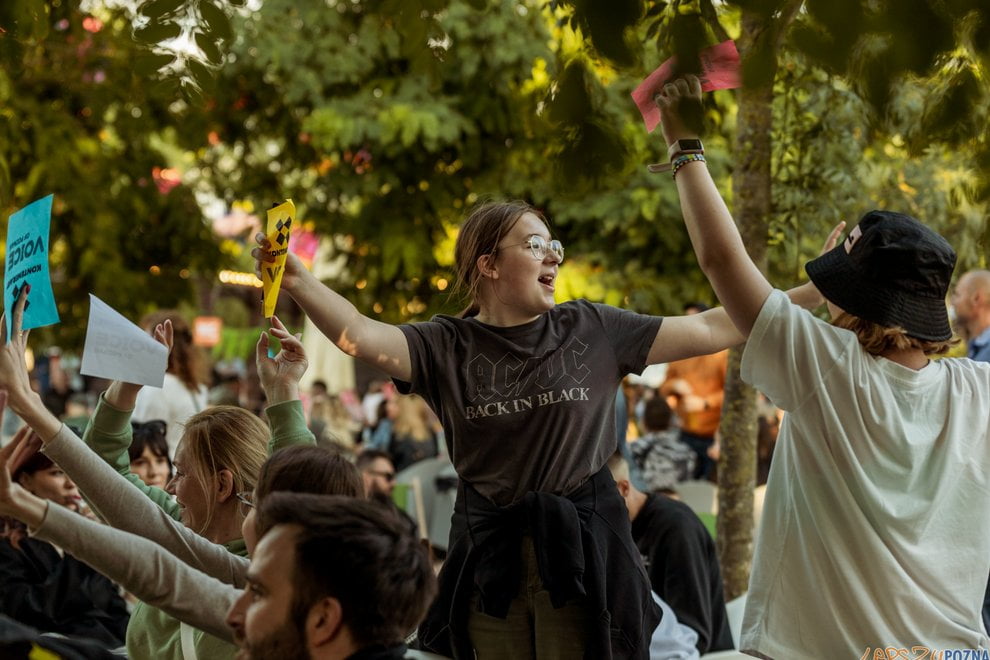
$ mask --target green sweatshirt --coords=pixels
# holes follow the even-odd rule
[[[194,660],[183,656],[181,640],[181,622],[163,611],[139,601],[132,612],[126,633],[126,646],[128,658],[132,660],[157,660],[161,659]],[[238,650],[236,646],[193,627],[192,634],[197,660],[232,660],[236,655]],[[242,538],[223,545],[231,553],[247,557],[247,551]]]
[[[92,419],[83,436],[85,443],[108,464],[115,469],[173,519],[180,520],[179,507],[168,493],[156,487],[147,486],[138,476],[131,473],[128,449],[132,441],[131,412],[120,410],[110,405],[102,394]],[[127,654],[133,660],[193,660],[183,657],[181,641],[180,622],[157,608],[139,602],[132,613],[126,636]],[[271,405],[266,411],[271,431],[269,454],[284,447],[300,444],[316,445],[315,437],[307,428],[301,402],[294,400]],[[203,660],[235,658],[237,647],[193,628],[193,637],[197,658]],[[229,552],[241,556],[248,555],[242,538],[223,545]],[[112,516],[101,516],[105,508],[85,494],[93,509],[110,524],[116,526]]]

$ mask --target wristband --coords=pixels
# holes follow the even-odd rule
[[[692,154],[683,154],[674,159],[671,165],[672,169],[672,178],[676,178],[677,172],[685,165],[691,162],[699,161],[700,162],[706,162],[704,155],[699,153],[694,153]]]

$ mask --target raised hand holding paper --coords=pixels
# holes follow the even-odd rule
[[[90,294],[91,305],[83,354],[80,369],[80,374],[137,384],[162,387],[168,362],[168,349],[133,323],[95,296]]]
[[[273,248],[269,254],[276,259],[273,263],[263,265],[262,272],[264,314],[265,318],[271,318],[274,314],[288,250],[290,232],[295,214],[295,208],[291,199],[284,202],[268,211],[267,238]]]
[[[740,63],[738,51],[733,41],[729,40],[699,51],[698,55],[702,71],[698,76],[704,92],[722,89],[733,89],[741,86]],[[676,57],[671,57],[645,79],[631,94],[642,116],[648,132],[652,132],[660,122],[660,114],[653,100],[654,95],[675,75]]]
[[[26,330],[58,323],[60,319],[55,303],[50,278],[48,261],[50,224],[53,196],[49,195],[28,205],[10,216],[8,224],[4,278],[4,310],[7,319],[11,319],[13,307],[21,290],[26,284],[30,284],[31,294],[24,311],[22,330]],[[10,340],[11,324],[7,324],[7,339]]]

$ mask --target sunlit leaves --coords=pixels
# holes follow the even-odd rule
[[[990,29],[985,27],[990,17],[990,8],[986,4],[961,0],[957,2],[941,2],[934,0],[905,0],[864,3],[859,0],[806,0],[806,11],[799,16],[789,42],[814,62],[829,71],[852,78],[864,97],[869,100],[878,117],[882,118],[887,114],[893,86],[903,83],[908,76],[939,76],[939,66],[960,46],[969,42],[972,57],[983,60],[985,67],[989,53],[979,45],[986,42]]]
[[[208,34],[212,34],[216,39],[223,40],[229,39],[232,35],[232,30],[229,18],[226,13],[209,0],[201,0],[198,6],[199,12],[203,20],[203,26]]]
[[[981,200],[980,185],[979,144],[972,140],[951,148],[930,145],[939,136],[920,126],[919,117],[927,101],[944,112],[945,94],[958,87],[950,85],[934,90],[928,85],[915,82],[898,87],[890,100],[890,131],[880,131],[871,123],[866,103],[844,82],[831,77],[799,56],[785,53],[775,90],[775,112],[773,190],[774,210],[769,231],[771,278],[787,281],[802,275],[804,262],[816,253],[827,230],[841,219],[852,223],[871,208],[887,208],[914,215],[948,237],[958,251],[961,270],[978,264],[979,253],[986,248],[987,202]],[[979,120],[980,112],[970,118],[943,119],[933,125],[947,131]],[[910,131],[917,131],[913,146],[904,135]]]
[[[559,3],[573,6],[574,16],[581,29],[588,37],[598,53],[619,66],[629,66],[635,63],[638,48],[634,47],[634,28],[645,13],[643,0],[612,0],[608,2],[602,2],[598,0],[567,0]]]
[[[214,65],[218,65],[222,59],[219,49],[215,40],[205,33],[199,32],[194,32],[194,40],[210,63]]]
[[[593,111],[592,92],[591,87],[594,79],[586,64],[583,60],[575,58],[565,66],[558,76],[553,97],[549,103],[548,118],[554,122],[568,124],[578,123],[586,119]]]
[[[171,22],[154,22],[142,28],[135,30],[134,35],[136,39],[147,44],[153,44],[177,38],[182,33],[182,29],[177,23]]]
[[[150,76],[171,63],[175,59],[172,54],[165,53],[161,54],[151,53],[144,53],[135,58],[134,65],[135,72],[144,76]]]
[[[145,16],[154,21],[160,21],[167,17],[175,15],[178,10],[185,4],[186,0],[149,0],[140,5],[138,11],[141,15]]]
[[[957,61],[946,66],[947,71],[940,83],[929,90],[930,94],[926,99],[924,111],[916,137],[924,144],[939,139],[956,145],[971,140],[985,129],[987,114],[990,109],[990,96],[985,86],[985,81],[981,81],[973,67],[967,63]]]
[[[75,2],[28,3],[47,8],[43,14],[50,27],[43,40],[16,37],[24,55],[15,62],[0,53],[0,205],[5,214],[45,194],[55,193],[52,227],[52,263],[56,299],[64,322],[43,331],[44,340],[75,346],[85,331],[85,292],[91,291],[130,317],[138,317],[151,306],[177,304],[192,294],[190,273],[208,273],[222,263],[200,209],[190,190],[173,179],[166,190],[154,173],[168,168],[167,159],[159,148],[161,134],[171,121],[176,99],[172,90],[161,91],[145,77],[172,62],[172,55],[147,50],[136,43],[131,28],[132,15],[103,9],[98,15],[83,13]],[[8,32],[0,42],[15,40]]]
[[[135,39],[146,46],[154,57],[144,57],[141,72],[145,75],[156,74],[160,79],[170,81],[185,92],[186,98],[197,103],[202,101],[202,91],[214,88],[216,69],[223,61],[225,49],[233,34],[229,11],[243,3],[222,2],[223,6],[212,0],[147,0],[138,6],[138,16],[134,32]],[[154,63],[160,63],[156,69],[151,68]],[[167,61],[165,55],[171,56]]]

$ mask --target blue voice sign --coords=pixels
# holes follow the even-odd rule
[[[51,214],[53,195],[49,195],[28,205],[11,215],[8,222],[4,280],[4,311],[7,322],[7,341],[12,330],[12,310],[18,296],[25,285],[30,285],[30,295],[24,314],[22,328],[26,330],[58,323],[60,319],[55,303],[51,282],[48,263]]]

